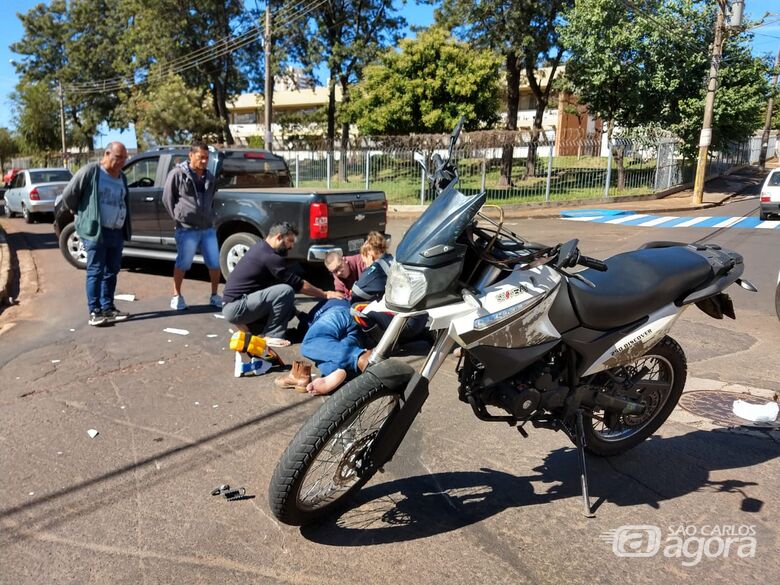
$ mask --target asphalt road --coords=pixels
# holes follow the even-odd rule
[[[87,327],[82,275],[63,261],[48,225],[1,219],[17,252],[23,276],[17,305],[0,314],[0,583],[460,583],[573,583],[774,582],[780,580],[777,519],[780,444],[775,433],[734,433],[680,409],[657,435],[626,455],[608,460],[589,459],[592,495],[601,502],[594,520],[582,516],[576,454],[562,434],[533,429],[527,440],[507,426],[479,422],[455,396],[456,376],[446,365],[432,384],[431,397],[392,463],[363,490],[359,505],[320,526],[300,530],[276,524],[267,507],[267,485],[279,455],[297,429],[323,400],[275,389],[270,375],[255,379],[233,379],[228,326],[204,306],[179,315],[168,309],[171,264],[127,261],[117,292],[136,294],[136,302],[122,304],[135,318],[110,328]],[[763,397],[780,388],[775,373],[780,337],[771,299],[778,269],[780,234],[758,230],[654,229],[547,220],[512,220],[516,231],[535,241],[554,242],[578,236],[584,253],[600,258],[631,249],[648,240],[715,241],[746,256],[746,276],[760,288],[758,295],[732,288],[738,319],[733,322],[714,321],[695,309],[686,312],[672,332],[688,354],[691,390],[728,392],[749,387]],[[197,270],[183,291],[190,304],[206,303],[209,291],[205,271]],[[246,488],[249,498],[234,503],[209,495],[222,482]],[[744,197],[711,213],[736,216],[756,211],[756,197]],[[396,243],[409,222],[391,221]],[[189,330],[186,337],[164,333],[166,326]]]

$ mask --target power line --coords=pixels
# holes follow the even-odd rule
[[[187,70],[215,60],[234,52],[263,36],[263,28],[256,26],[238,36],[222,38],[212,45],[198,49],[188,54],[168,62],[151,67],[143,79],[138,79],[134,76],[119,77],[96,81],[67,84],[64,89],[73,94],[84,95],[114,91],[147,83],[156,78],[161,78],[171,73],[177,74]],[[296,12],[299,7],[305,4],[305,0],[301,0],[296,4],[280,8],[274,16],[282,17],[276,28],[284,28],[298,21],[330,0],[315,0],[308,6]]]
[[[248,44],[261,36],[262,28],[256,26],[236,37],[223,37],[213,44],[201,48],[165,63],[159,65],[160,70],[164,71],[163,66],[172,69],[200,64],[204,60],[208,61],[223,56],[228,49],[236,50]],[[96,81],[71,83],[67,86],[75,91],[82,89],[102,88],[119,83],[125,84],[130,77],[126,76]],[[285,16],[303,4],[305,0],[301,0],[297,4],[281,8],[276,12],[281,16]]]

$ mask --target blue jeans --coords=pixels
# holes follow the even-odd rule
[[[177,255],[175,267],[186,271],[190,269],[195,255],[199,248],[208,269],[213,270],[219,268],[219,255],[218,242],[215,228],[199,229],[194,229],[177,227],[175,230],[175,239],[177,246]]]
[[[315,363],[322,375],[326,376],[338,369],[344,369],[349,377],[353,377],[359,373],[357,362],[359,357],[365,350],[359,327],[349,312],[349,307],[338,306],[323,313],[312,323],[305,336],[301,348],[301,354]]]
[[[120,269],[124,242],[122,229],[110,229],[102,227],[100,240],[82,240],[87,253],[86,284],[86,291],[88,310],[92,312],[113,308],[118,273]]]

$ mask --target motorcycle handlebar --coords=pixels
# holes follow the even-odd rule
[[[603,272],[609,270],[606,264],[600,260],[582,255],[580,255],[578,259],[577,263],[583,266],[599,271]]]

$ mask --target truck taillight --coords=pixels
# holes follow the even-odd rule
[[[40,200],[40,196],[39,192],[37,188],[33,188],[29,193],[29,199],[32,200],[38,201]]]
[[[310,238],[315,239],[328,237],[328,208],[327,203],[311,203],[309,209],[309,222]]]
[[[770,197],[769,194],[763,193],[761,193],[760,197],[760,201],[766,203],[772,202]]]

